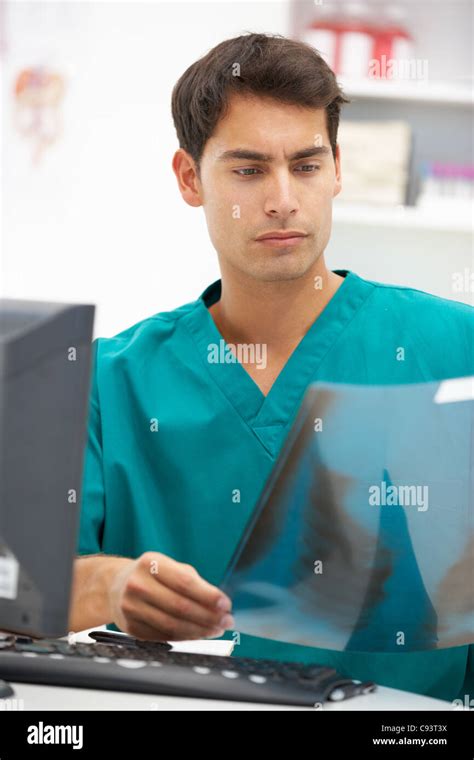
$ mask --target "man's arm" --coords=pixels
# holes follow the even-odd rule
[[[123,631],[142,639],[171,641],[221,636],[225,630],[234,627],[234,622],[230,614],[231,601],[223,592],[200,577],[192,566],[178,562],[167,556],[157,552],[145,552],[136,560],[119,556],[103,555],[80,556],[75,559],[69,620],[69,631],[77,631],[113,622]]]
[[[133,559],[109,555],[98,554],[77,557],[74,562],[72,591],[69,618],[69,631],[78,631],[114,622],[110,602],[110,589],[113,579],[122,568],[133,564]]]

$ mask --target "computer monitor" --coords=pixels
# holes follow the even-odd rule
[[[67,633],[72,573],[80,513],[83,460],[86,440],[91,362],[91,343],[95,307],[91,305],[0,299],[0,630],[38,637],[46,636],[57,637]]]

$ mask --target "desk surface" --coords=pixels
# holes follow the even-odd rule
[[[150,711],[175,710],[304,710],[309,709],[315,712],[314,708],[305,708],[216,700],[209,700],[134,693],[34,685],[10,682],[15,692],[15,700],[23,700],[17,704],[17,709],[26,710],[146,710]],[[448,702],[379,686],[377,692],[336,703],[325,703],[322,711],[371,710],[387,711],[400,710],[452,710],[452,704]]]
[[[310,710],[314,712],[314,708],[307,708],[182,697],[78,688],[61,687],[11,682],[15,695],[11,707],[23,710],[192,710]],[[368,710],[452,710],[452,703],[385,687],[379,686],[376,692],[339,702],[327,702],[321,709],[325,711]],[[210,653],[214,647],[214,654],[224,654],[222,646],[228,646],[229,642],[204,640],[201,644],[201,650]],[[92,641],[87,633],[95,628],[73,634],[74,641]],[[199,648],[198,642],[189,642],[189,649],[195,650]],[[180,642],[178,646],[180,650],[186,649],[185,642]]]

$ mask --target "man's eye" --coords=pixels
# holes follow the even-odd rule
[[[296,169],[301,170],[305,173],[313,173],[320,170],[320,166],[318,165],[308,164],[310,165],[302,165],[298,167],[296,167]],[[306,171],[306,170],[310,170],[311,171]]]
[[[319,165],[309,164],[307,165],[301,165],[294,168],[302,173],[314,173],[322,168]],[[253,172],[257,172],[261,170],[254,167],[249,167],[233,170],[238,176],[254,176]]]
[[[255,168],[244,168],[240,169],[234,170],[236,171],[234,172],[240,176],[251,176],[253,175],[245,174],[241,174],[241,172],[250,172],[259,171]]]

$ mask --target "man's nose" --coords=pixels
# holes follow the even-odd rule
[[[285,218],[293,214],[299,209],[299,205],[294,184],[293,178],[285,172],[269,180],[265,202],[265,212],[274,217]]]

